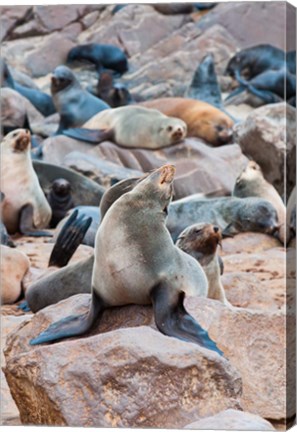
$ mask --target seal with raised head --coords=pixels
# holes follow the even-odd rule
[[[19,232],[25,235],[34,236],[52,236],[48,232],[40,230],[49,226],[52,213],[43,191],[40,186],[37,176],[33,168],[30,152],[31,144],[30,140],[31,136],[29,131],[23,129],[19,129],[9,133],[4,137],[1,143],[1,190],[5,195],[2,207],[2,220],[8,231],[11,234]]]
[[[76,60],[82,61],[87,60],[95,65],[96,69],[99,73],[104,69],[110,69],[116,72],[121,75],[128,70],[128,62],[127,57],[123,50],[118,47],[114,45],[108,44],[101,44],[91,43],[76,46],[70,50],[67,56],[67,62],[72,62]]]
[[[233,135],[232,129],[234,124],[233,120],[226,114],[217,108],[205,102],[192,99],[182,98],[174,98],[168,97],[145,102],[141,103],[142,106],[158,110],[167,116],[179,118],[184,121],[187,126],[187,136],[200,138],[213,145],[216,146],[222,145],[231,142]]]
[[[252,197],[246,198],[228,197],[206,198],[202,198],[198,195],[191,195],[191,196],[172,202],[168,208],[168,213],[167,226],[175,242],[181,232],[190,225],[207,221],[218,226],[222,231],[223,236],[233,236],[241,232],[260,232],[272,235],[279,230],[279,225],[277,211],[271,203],[261,198]]]
[[[63,178],[59,178],[54,180],[47,195],[47,199],[51,207],[52,211],[52,217],[50,223],[50,228],[55,228],[60,221],[64,218],[69,210],[75,206],[72,195],[71,183],[67,180]]]
[[[108,71],[100,73],[100,75],[96,87],[87,86],[87,89],[89,92],[98,97],[107,103],[110,107],[114,108],[128,105],[128,104],[132,103],[132,97],[129,91],[126,86],[122,83],[116,82],[114,84],[113,75]]]
[[[129,148],[141,148],[154,150],[164,148],[180,142],[185,138],[187,131],[187,127],[184,121],[178,118],[169,117],[161,113],[160,111],[139,106],[127,106],[103,111],[96,115],[83,125],[83,128],[70,129],[64,132],[64,135],[80,140],[92,143],[99,143],[105,140],[111,140],[120,147]]]
[[[83,89],[72,71],[68,67],[61,65],[54,70],[51,80],[51,91],[54,103],[57,111],[60,115],[60,121],[58,129],[56,133],[60,133],[66,129],[81,126],[92,117],[100,111],[110,108],[109,105],[97,97],[91,95],[88,91]]]
[[[283,244],[286,244],[289,232],[286,232],[286,209],[282,199],[275,188],[265,179],[260,166],[254,161],[249,161],[247,165],[240,174],[236,180],[232,194],[233,196],[241,198],[256,197],[262,198],[268,201],[273,205],[277,212],[279,226],[278,237]]]
[[[217,246],[221,245],[222,237],[222,233],[219,227],[215,225],[202,222],[202,223],[191,225],[181,232],[177,240],[176,245],[182,250],[195,258],[199,262],[206,274],[208,281],[209,289],[208,294],[208,298],[218,300],[228,307],[232,307],[232,306],[227,299],[225,293],[220,277],[223,273],[224,266],[222,259],[217,252]]]
[[[83,334],[90,330],[106,308],[131,304],[152,304],[157,327],[164,334],[195,343],[222,354],[205,330],[188,314],[183,305],[185,294],[206,297],[208,292],[208,284],[206,276],[198,262],[175,246],[165,225],[168,205],[172,197],[175,168],[171,165],[165,165],[150,174],[130,191],[117,199],[107,212],[97,232],[95,248],[95,257],[92,278],[92,300],[89,312],[83,315],[68,317],[51,325],[29,343],[33,345]]]

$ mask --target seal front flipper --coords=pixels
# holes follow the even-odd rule
[[[69,261],[78,247],[81,243],[92,221],[92,217],[85,218],[84,213],[77,219],[78,211],[79,210],[75,210],[68,219],[62,228],[58,236],[51,254],[49,261],[49,266],[53,266],[62,267],[66,266]]]
[[[22,207],[22,208],[20,212],[20,218],[19,227],[20,233],[26,236],[41,237],[43,236],[48,237],[52,237],[52,234],[49,232],[36,229],[33,225],[33,207],[31,204],[27,204]]]
[[[222,232],[223,239],[225,237],[232,237],[240,232],[233,223],[231,223],[227,225]]]
[[[161,332],[166,335],[175,337],[182,340],[196,343],[203,347],[214,351],[223,356],[223,352],[217,347],[216,343],[211,340],[208,334],[191,315],[188,314],[183,305],[185,294],[184,292],[178,292],[174,290],[165,282],[161,282],[152,289],[151,294],[156,325]]]
[[[63,131],[63,135],[82,141],[84,141],[93,144],[98,144],[106,140],[112,140],[114,136],[113,131],[114,130],[108,129],[98,129],[96,130],[84,128],[71,128]]]
[[[104,304],[101,298],[93,291],[92,294],[92,298],[89,311],[87,313],[80,315],[75,315],[69,316],[58,321],[50,325],[46,330],[42,332],[35,338],[30,340],[30,345],[36,345],[47,342],[52,342],[69,337],[82,335],[91,329],[98,321],[100,319],[105,308]]]

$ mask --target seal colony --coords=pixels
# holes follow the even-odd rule
[[[99,228],[96,236],[94,265],[92,277],[92,301],[89,312],[85,315],[68,317],[52,325],[29,343],[33,345],[82,334],[88,331],[98,319],[106,308],[128,304],[152,304],[157,327],[164,334],[197,343],[206,348],[222,353],[201,327],[184,309],[183,302],[185,295],[207,296],[208,288],[206,276],[197,261],[174,246],[165,225],[167,207],[172,197],[172,186],[175,170],[172,165],[166,165],[156,170],[135,186],[133,190],[125,194],[116,201],[106,214]],[[144,231],[142,222],[144,214],[148,229]],[[149,233],[153,231],[156,235],[153,242]]]

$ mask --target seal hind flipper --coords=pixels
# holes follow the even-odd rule
[[[25,204],[20,211],[20,216],[19,227],[20,233],[26,236],[39,237],[52,237],[52,234],[50,232],[36,229],[33,225],[33,212],[34,210],[32,204]]]
[[[79,210],[75,210],[68,219],[62,228],[58,236],[54,247],[51,254],[49,261],[49,266],[53,266],[62,267],[66,266],[69,261],[78,247],[81,243],[88,229],[92,222],[92,217],[85,218],[84,213],[77,219],[78,211]]]
[[[70,128],[62,131],[63,135],[76,139],[80,141],[84,141],[93,144],[98,144],[106,140],[112,140],[113,138],[113,131],[110,129],[96,129],[98,130],[83,128]]]
[[[199,324],[184,308],[183,304],[185,293],[174,290],[165,282],[161,282],[153,288],[151,294],[156,325],[161,332],[166,335],[175,337],[184,341],[193,342],[198,344],[203,347],[216,352],[221,355],[224,353],[217,347],[216,343],[211,340],[206,330],[203,329]]]
[[[31,310],[29,306],[27,301],[25,300],[21,302],[17,307],[17,309],[19,309],[25,312],[31,312]]]
[[[69,337],[82,335],[91,329],[94,325],[101,317],[105,307],[103,302],[99,296],[93,292],[92,295],[92,299],[89,311],[84,314],[80,315],[72,315],[62,319],[50,325],[46,330],[42,332],[35,338],[30,340],[30,345],[36,345],[41,344],[46,342],[50,342],[57,341]]]

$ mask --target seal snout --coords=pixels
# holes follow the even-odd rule
[[[167,183],[171,183],[173,180],[175,173],[176,169],[174,165],[168,164],[163,166],[159,169],[160,171],[160,184]]]
[[[180,127],[182,126],[177,126],[179,127],[176,127],[172,134],[172,138],[176,141],[181,140],[185,137],[185,132],[184,128]]]
[[[225,144],[230,143],[233,139],[233,129],[231,128],[224,128],[221,130],[219,130],[218,134],[218,138],[220,142],[220,143]]]
[[[16,152],[20,152],[24,151],[30,146],[31,136],[30,131],[27,129],[19,129],[19,130],[12,132],[12,137],[14,141],[13,151]]]

